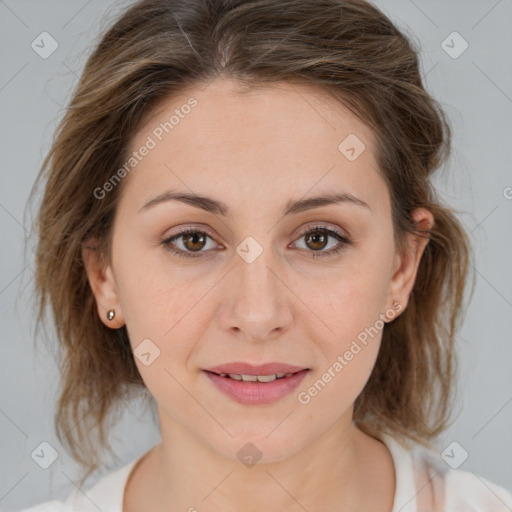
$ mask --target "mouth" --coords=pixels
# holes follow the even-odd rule
[[[299,372],[285,373],[281,373],[266,375],[234,374],[236,373],[221,373],[209,372],[220,376],[221,377],[228,378],[234,380],[248,382],[256,382],[267,383],[276,380],[290,377]]]
[[[238,403],[249,405],[260,405],[269,404],[277,401],[289,394],[295,389],[311,369],[277,363],[273,363],[256,367],[243,363],[235,363],[230,365],[203,370],[217,389]],[[275,371],[277,370],[288,370],[286,371]]]
[[[310,369],[303,366],[299,366],[278,362],[273,362],[256,365],[245,362],[232,362],[208,368],[205,370],[219,375],[224,374],[228,375],[263,376],[270,376],[275,375],[281,378],[289,374],[292,374],[305,369]]]

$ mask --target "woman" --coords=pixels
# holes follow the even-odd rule
[[[46,188],[38,220],[37,280],[41,320],[47,305],[51,305],[62,350],[61,368],[63,385],[55,421],[60,438],[87,472],[66,503],[47,502],[29,510],[192,511],[245,510],[296,511],[506,511],[512,507],[512,493],[498,485],[449,465],[461,445],[450,446],[442,458],[431,443],[448,426],[455,375],[455,334],[461,319],[469,258],[468,238],[452,211],[437,200],[430,177],[449,155],[450,131],[442,110],[423,88],[416,53],[404,35],[377,8],[361,0],[221,1],[150,0],[136,3],[109,29],[89,58],[41,173]],[[147,389],[157,404],[162,441],[136,460],[101,479],[92,489],[82,488],[86,477],[100,466],[108,413],[138,388]]]

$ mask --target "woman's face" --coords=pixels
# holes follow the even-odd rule
[[[338,424],[343,430],[351,425],[353,403],[369,378],[379,350],[383,321],[392,319],[394,298],[405,308],[422,249],[400,257],[394,246],[390,197],[385,183],[376,170],[373,135],[350,111],[309,89],[282,84],[240,95],[233,81],[217,80],[206,86],[197,86],[162,104],[130,143],[136,163],[126,177],[115,220],[112,244],[112,262],[95,292],[103,321],[110,326],[126,325],[142,378],[158,404],[162,432],[182,430],[223,456],[234,460],[253,442],[265,462],[284,458],[302,449]],[[282,363],[306,370],[295,376],[258,384],[210,374],[205,370],[238,361],[250,364]],[[107,322],[103,308],[116,310],[115,322]],[[171,194],[209,198],[172,200]],[[273,368],[260,374],[292,373]],[[322,196],[340,201],[313,200]],[[184,229],[198,232],[180,235]]]

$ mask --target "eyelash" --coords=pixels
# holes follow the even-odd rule
[[[311,233],[318,233],[330,236],[340,242],[335,248],[328,251],[319,252],[311,251],[311,255],[306,256],[312,258],[324,258],[338,253],[353,242],[335,230],[322,226],[310,226],[307,230],[302,232],[298,237],[299,239]],[[162,244],[166,249],[180,257],[189,258],[193,258],[202,257],[205,251],[200,251],[196,253],[189,252],[173,248],[171,243],[183,236],[189,234],[203,234],[211,238],[212,238],[207,232],[192,228],[187,228],[161,241]]]

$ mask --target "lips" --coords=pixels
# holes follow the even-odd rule
[[[282,363],[268,363],[261,365],[252,365],[248,363],[229,363],[204,370],[205,374],[216,387],[220,391],[237,402],[247,405],[261,405],[273,403],[290,394],[300,383],[310,369]]]

